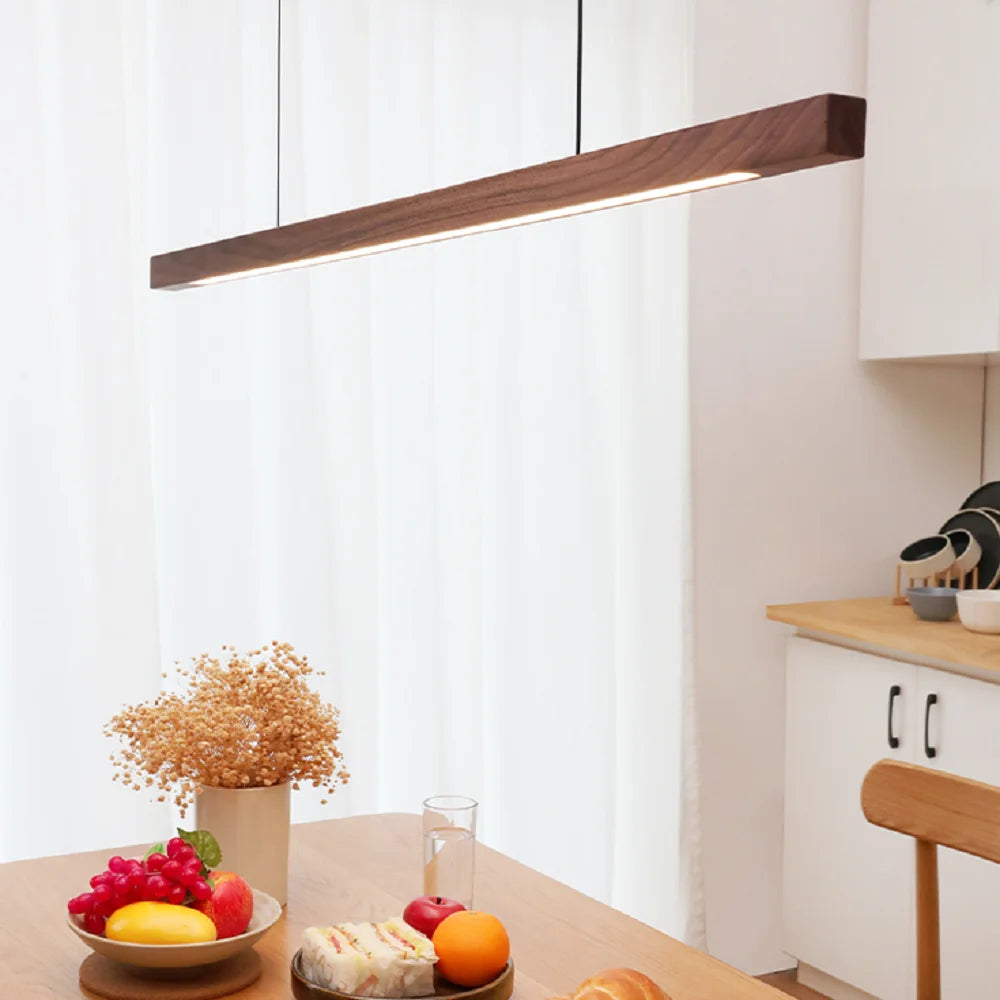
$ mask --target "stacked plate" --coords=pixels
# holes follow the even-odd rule
[[[984,484],[967,497],[958,512],[944,522],[937,534],[917,540],[904,548],[899,557],[911,580],[933,576],[954,578],[964,590],[973,586],[972,570],[978,566],[978,589],[992,589],[1000,586],[1000,480]]]
[[[1000,583],[1000,482],[995,481],[983,485],[967,497],[960,510],[941,526],[938,533],[954,540],[956,536],[952,534],[963,530],[968,532],[981,550],[978,562],[978,589],[993,589]],[[971,571],[976,562],[958,567],[964,573],[963,586],[972,586]],[[956,550],[956,563],[961,563],[961,554]]]
[[[946,621],[954,615],[956,607],[963,624],[976,631],[1000,631],[1000,599],[1000,594],[974,595],[1000,586],[1000,482],[985,483],[968,496],[957,513],[944,522],[937,534],[914,541],[900,552],[900,561],[907,576],[912,580],[942,577],[950,584],[954,579],[956,589],[933,587],[912,588],[907,591],[911,606],[918,617],[928,620]],[[998,618],[997,627],[987,628],[970,617],[982,604]]]

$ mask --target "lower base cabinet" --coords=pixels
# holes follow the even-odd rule
[[[913,918],[915,901],[911,855],[903,838],[868,824],[860,810],[860,785],[870,765],[885,756],[909,760],[910,737],[901,731],[906,713],[915,704],[917,667],[801,638],[791,638],[788,647],[786,702],[786,770],[783,889],[784,948],[798,960],[884,1000],[908,1000],[912,995]],[[889,698],[893,699],[894,737],[900,741],[897,749],[889,747]]]
[[[788,642],[786,704],[786,768],[784,853],[784,949],[797,960],[881,1000],[915,1000],[915,911],[914,848],[911,838],[868,825],[860,808],[860,786],[869,767],[882,758],[903,760],[1000,785],[1000,685],[802,637],[793,637]],[[943,997],[964,1000],[1000,996],[1000,866],[942,848],[939,860]]]
[[[992,998],[1000,996],[1000,866],[959,852],[941,848],[939,852],[939,879],[941,934],[942,992],[943,998]],[[933,759],[926,759],[921,749],[917,763],[995,785],[1000,785],[1000,686],[927,668],[921,668],[918,679],[920,704],[925,705],[928,694],[937,695],[930,722],[930,741],[937,753]]]

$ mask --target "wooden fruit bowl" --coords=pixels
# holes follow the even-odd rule
[[[446,981],[435,973],[435,991],[430,998],[439,997],[455,998],[455,1000],[508,1000],[513,992],[514,976],[513,962],[509,961],[504,969],[494,980],[480,987],[468,988],[457,986]],[[297,951],[291,962],[291,979],[293,996],[298,1000],[366,1000],[350,994],[326,988],[315,984],[306,979],[302,972],[300,963],[301,951]]]

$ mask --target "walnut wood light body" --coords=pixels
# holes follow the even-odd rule
[[[866,102],[861,98],[838,95],[820,95],[664,134],[381,203],[151,257],[150,282],[151,288],[182,288],[203,279],[253,269],[286,265],[318,256],[359,251],[400,240],[425,239],[439,233],[517,218],[534,213],[563,210],[602,199],[620,197],[734,172],[751,172],[767,177],[863,156]]]
[[[539,1000],[571,992],[581,981],[601,970],[625,965],[647,973],[674,1000],[783,1000],[781,993],[708,956],[479,844],[476,849],[476,906],[500,917],[509,932],[515,969],[514,1000]],[[407,901],[422,893],[421,821],[418,816],[392,814],[292,825],[287,912],[256,946],[264,967],[261,979],[239,995],[242,1000],[289,1000],[291,962],[306,926],[349,920],[371,920],[401,913]],[[0,894],[11,910],[0,924],[0,996],[6,1000],[35,1000],[80,997],[77,980],[80,963],[91,952],[65,925],[65,901],[87,887],[88,876],[104,868],[111,853],[132,856],[146,847],[114,849],[0,865]]]

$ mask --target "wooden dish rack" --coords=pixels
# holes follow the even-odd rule
[[[931,586],[954,587],[959,590],[968,589],[979,589],[979,569],[978,564],[968,573],[964,577],[959,573],[953,575],[951,567],[943,573],[935,573],[925,577],[904,577],[908,581],[905,588],[901,587],[905,571],[905,564],[897,562],[895,574],[895,586],[893,598],[893,603],[901,605],[909,604],[905,591],[911,587],[918,585],[923,586]]]

